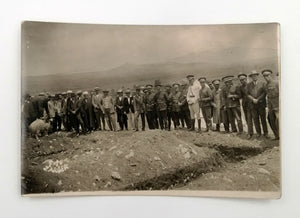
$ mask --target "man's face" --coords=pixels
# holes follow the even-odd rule
[[[213,84],[216,90],[220,89],[219,88],[219,83],[215,83]]]
[[[247,83],[247,78],[243,76],[244,77],[241,77],[239,78],[240,82],[242,85],[246,85]]]
[[[253,81],[257,81],[258,77],[258,75],[254,74],[256,75],[252,75],[251,77]]]
[[[189,84],[192,85],[194,81],[194,79],[195,78],[191,77],[189,79],[188,77]]]
[[[200,82],[201,87],[204,88],[205,86],[206,81],[203,79],[201,79]]]
[[[232,81],[226,81],[225,84],[227,86],[231,86],[232,85]]]
[[[95,90],[95,94],[98,95],[99,94],[99,90]]]
[[[157,85],[156,90],[158,93],[161,89],[161,87],[159,86],[158,87]]]
[[[270,74],[268,75],[264,75],[264,78],[268,83],[271,79],[271,75]]]
[[[125,93],[127,97],[130,96],[130,92],[127,92]]]
[[[124,94],[122,92],[118,92],[118,96],[120,97]]]
[[[152,89],[153,88],[149,87],[147,88],[149,95],[151,93]]]

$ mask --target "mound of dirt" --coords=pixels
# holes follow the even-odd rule
[[[25,145],[23,149],[23,165],[24,188],[28,193],[42,192],[79,191],[108,190],[159,189],[164,189],[170,186],[167,178],[174,183],[184,180],[188,181],[186,174],[190,177],[197,176],[221,164],[222,159],[216,150],[198,147],[191,143],[181,139],[174,132],[170,132],[157,130],[142,132],[95,132],[89,135],[73,138],[69,137],[64,133],[51,135],[43,138],[39,141],[29,138],[25,141]],[[171,178],[169,175],[175,175],[177,176]]]
[[[142,132],[123,131],[119,132],[98,131],[91,134],[73,138],[71,133],[53,134],[38,140],[31,138],[25,139],[22,149],[23,160],[22,167],[22,188],[23,194],[30,193],[47,193],[77,191],[124,190],[162,190],[171,189],[179,184],[184,184],[205,173],[221,168],[224,164],[224,160],[236,161],[245,159],[249,156],[257,155],[275,143],[268,140],[246,140],[245,136],[237,136],[233,134],[223,134],[214,132],[198,134],[194,132],[182,131],[172,131],[151,130]]]

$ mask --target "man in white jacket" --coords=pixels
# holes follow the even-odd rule
[[[191,119],[191,129],[190,127],[189,131],[194,131],[195,129],[195,121],[197,118],[198,123],[198,127],[200,127],[201,119],[200,121],[200,116],[199,97],[199,92],[201,88],[199,81],[194,79],[194,75],[188,75],[187,78],[189,82],[189,85],[187,95],[187,102],[188,102]],[[198,132],[201,132],[201,129],[198,128]]]

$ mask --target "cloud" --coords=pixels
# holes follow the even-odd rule
[[[86,72],[97,71],[111,68],[126,63],[134,63],[139,64],[155,62],[162,62],[193,52],[201,52],[209,50],[218,50],[224,48],[236,47],[251,48],[268,48],[277,49],[277,24],[226,25],[202,26],[140,26],[106,25],[70,24],[56,23],[26,22],[23,26],[23,37],[22,41],[23,55],[23,71],[28,75],[41,75],[63,73]]]

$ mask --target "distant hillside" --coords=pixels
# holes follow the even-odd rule
[[[276,72],[278,71],[276,50],[268,49],[251,49],[234,48],[230,49],[225,49],[218,51],[210,52],[192,53],[169,60],[164,63],[142,64],[131,64],[127,63],[115,68],[103,71],[77,73],[71,74],[63,74],[40,76],[27,76],[22,80],[25,90],[31,93],[37,93],[41,91],[51,91],[49,92],[63,91],[70,89],[76,90],[77,89],[89,90],[96,86],[104,88],[112,88],[116,89],[122,87],[131,87],[136,84],[153,83],[154,79],[159,79],[165,83],[169,83],[182,80],[188,74],[194,74],[198,77],[205,76],[210,79],[219,78],[229,74],[236,75],[240,72],[249,72],[254,69],[259,71],[265,68],[269,68]],[[264,58],[256,58],[264,56]]]

